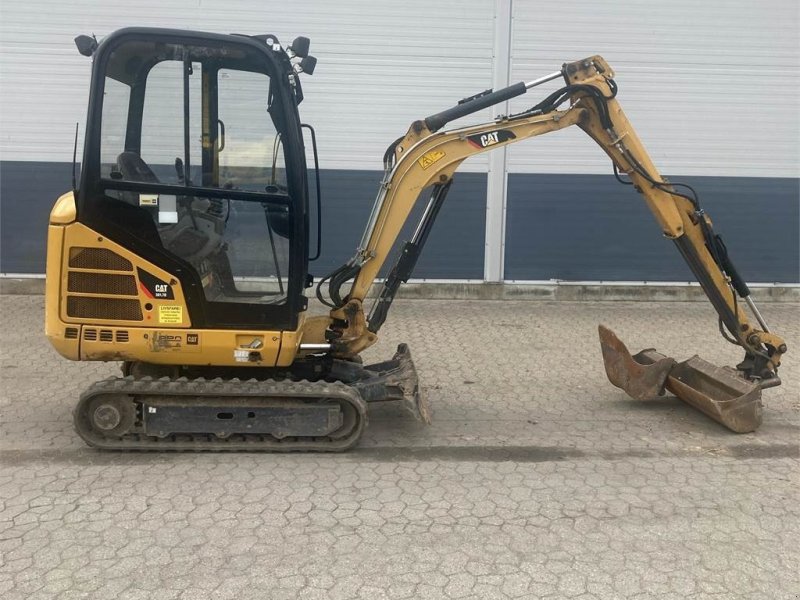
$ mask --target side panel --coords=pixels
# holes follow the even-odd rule
[[[80,328],[66,325],[60,318],[60,278],[56,276],[46,280],[45,334],[55,349],[63,356],[71,360],[79,360]],[[63,252],[64,226],[50,225],[48,229],[47,252],[47,266],[48,272],[58,274],[61,268]]]
[[[280,348],[282,333],[269,331],[243,331],[172,329],[137,327],[118,328],[101,325],[97,327],[84,325],[82,331],[80,360],[115,361],[125,360],[167,365],[196,365],[269,367],[276,365]]]
[[[169,273],[142,260],[133,253],[80,223],[74,223],[65,227],[63,256],[60,270],[61,298],[60,316],[65,322],[80,323],[96,323],[100,321],[113,321],[121,325],[135,326],[145,324],[167,329],[191,326],[191,319],[179,281]]]
[[[50,225],[48,231],[48,267],[46,313],[46,335],[60,354],[73,360],[134,361],[172,365],[275,366],[280,352],[283,363],[290,364],[294,358],[299,338],[296,332],[289,332],[289,345],[281,351],[283,332],[251,330],[205,330],[193,329],[180,284],[174,277],[79,223],[65,225]]]

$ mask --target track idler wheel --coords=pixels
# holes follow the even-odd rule
[[[86,410],[75,414],[76,426],[84,430],[91,430],[105,437],[121,437],[128,433],[136,421],[136,409],[132,397],[128,396],[99,395],[91,399],[90,403]]]

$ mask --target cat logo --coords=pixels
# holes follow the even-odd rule
[[[482,147],[486,147],[498,143],[498,132],[491,132],[480,136],[480,142]]]
[[[468,142],[473,146],[480,149],[484,149],[502,142],[505,142],[516,138],[515,134],[509,130],[502,129],[484,133],[486,134],[476,134],[467,137]]]
[[[160,299],[173,300],[175,296],[171,285],[165,281],[138,267],[139,288],[143,295],[149,299]]]

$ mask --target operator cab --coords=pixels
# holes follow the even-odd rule
[[[307,308],[303,292],[308,266],[308,190],[304,147],[297,105],[303,97],[292,58],[273,35],[253,37],[143,28],[122,29],[95,45],[78,43],[80,52],[94,55],[88,123],[77,209],[78,220],[180,279],[192,322],[197,327],[253,328],[266,323],[282,329],[296,329],[298,313]]]

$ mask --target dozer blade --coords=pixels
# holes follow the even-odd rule
[[[358,382],[353,385],[368,402],[379,402],[395,400],[399,400],[404,408],[418,420],[427,424],[431,424],[431,413],[426,397],[420,389],[417,373],[407,344],[399,344],[396,352],[392,359],[381,363],[366,366],[365,369],[373,375],[369,378]]]
[[[607,375],[612,384],[622,389],[636,400],[643,400],[663,395],[665,388],[676,396],[734,432],[745,433],[755,431],[762,422],[761,388],[758,384],[742,378],[733,368],[716,366],[696,356],[680,363],[652,349],[645,350],[632,356],[623,342],[609,329],[601,325],[599,331],[602,351]]]

